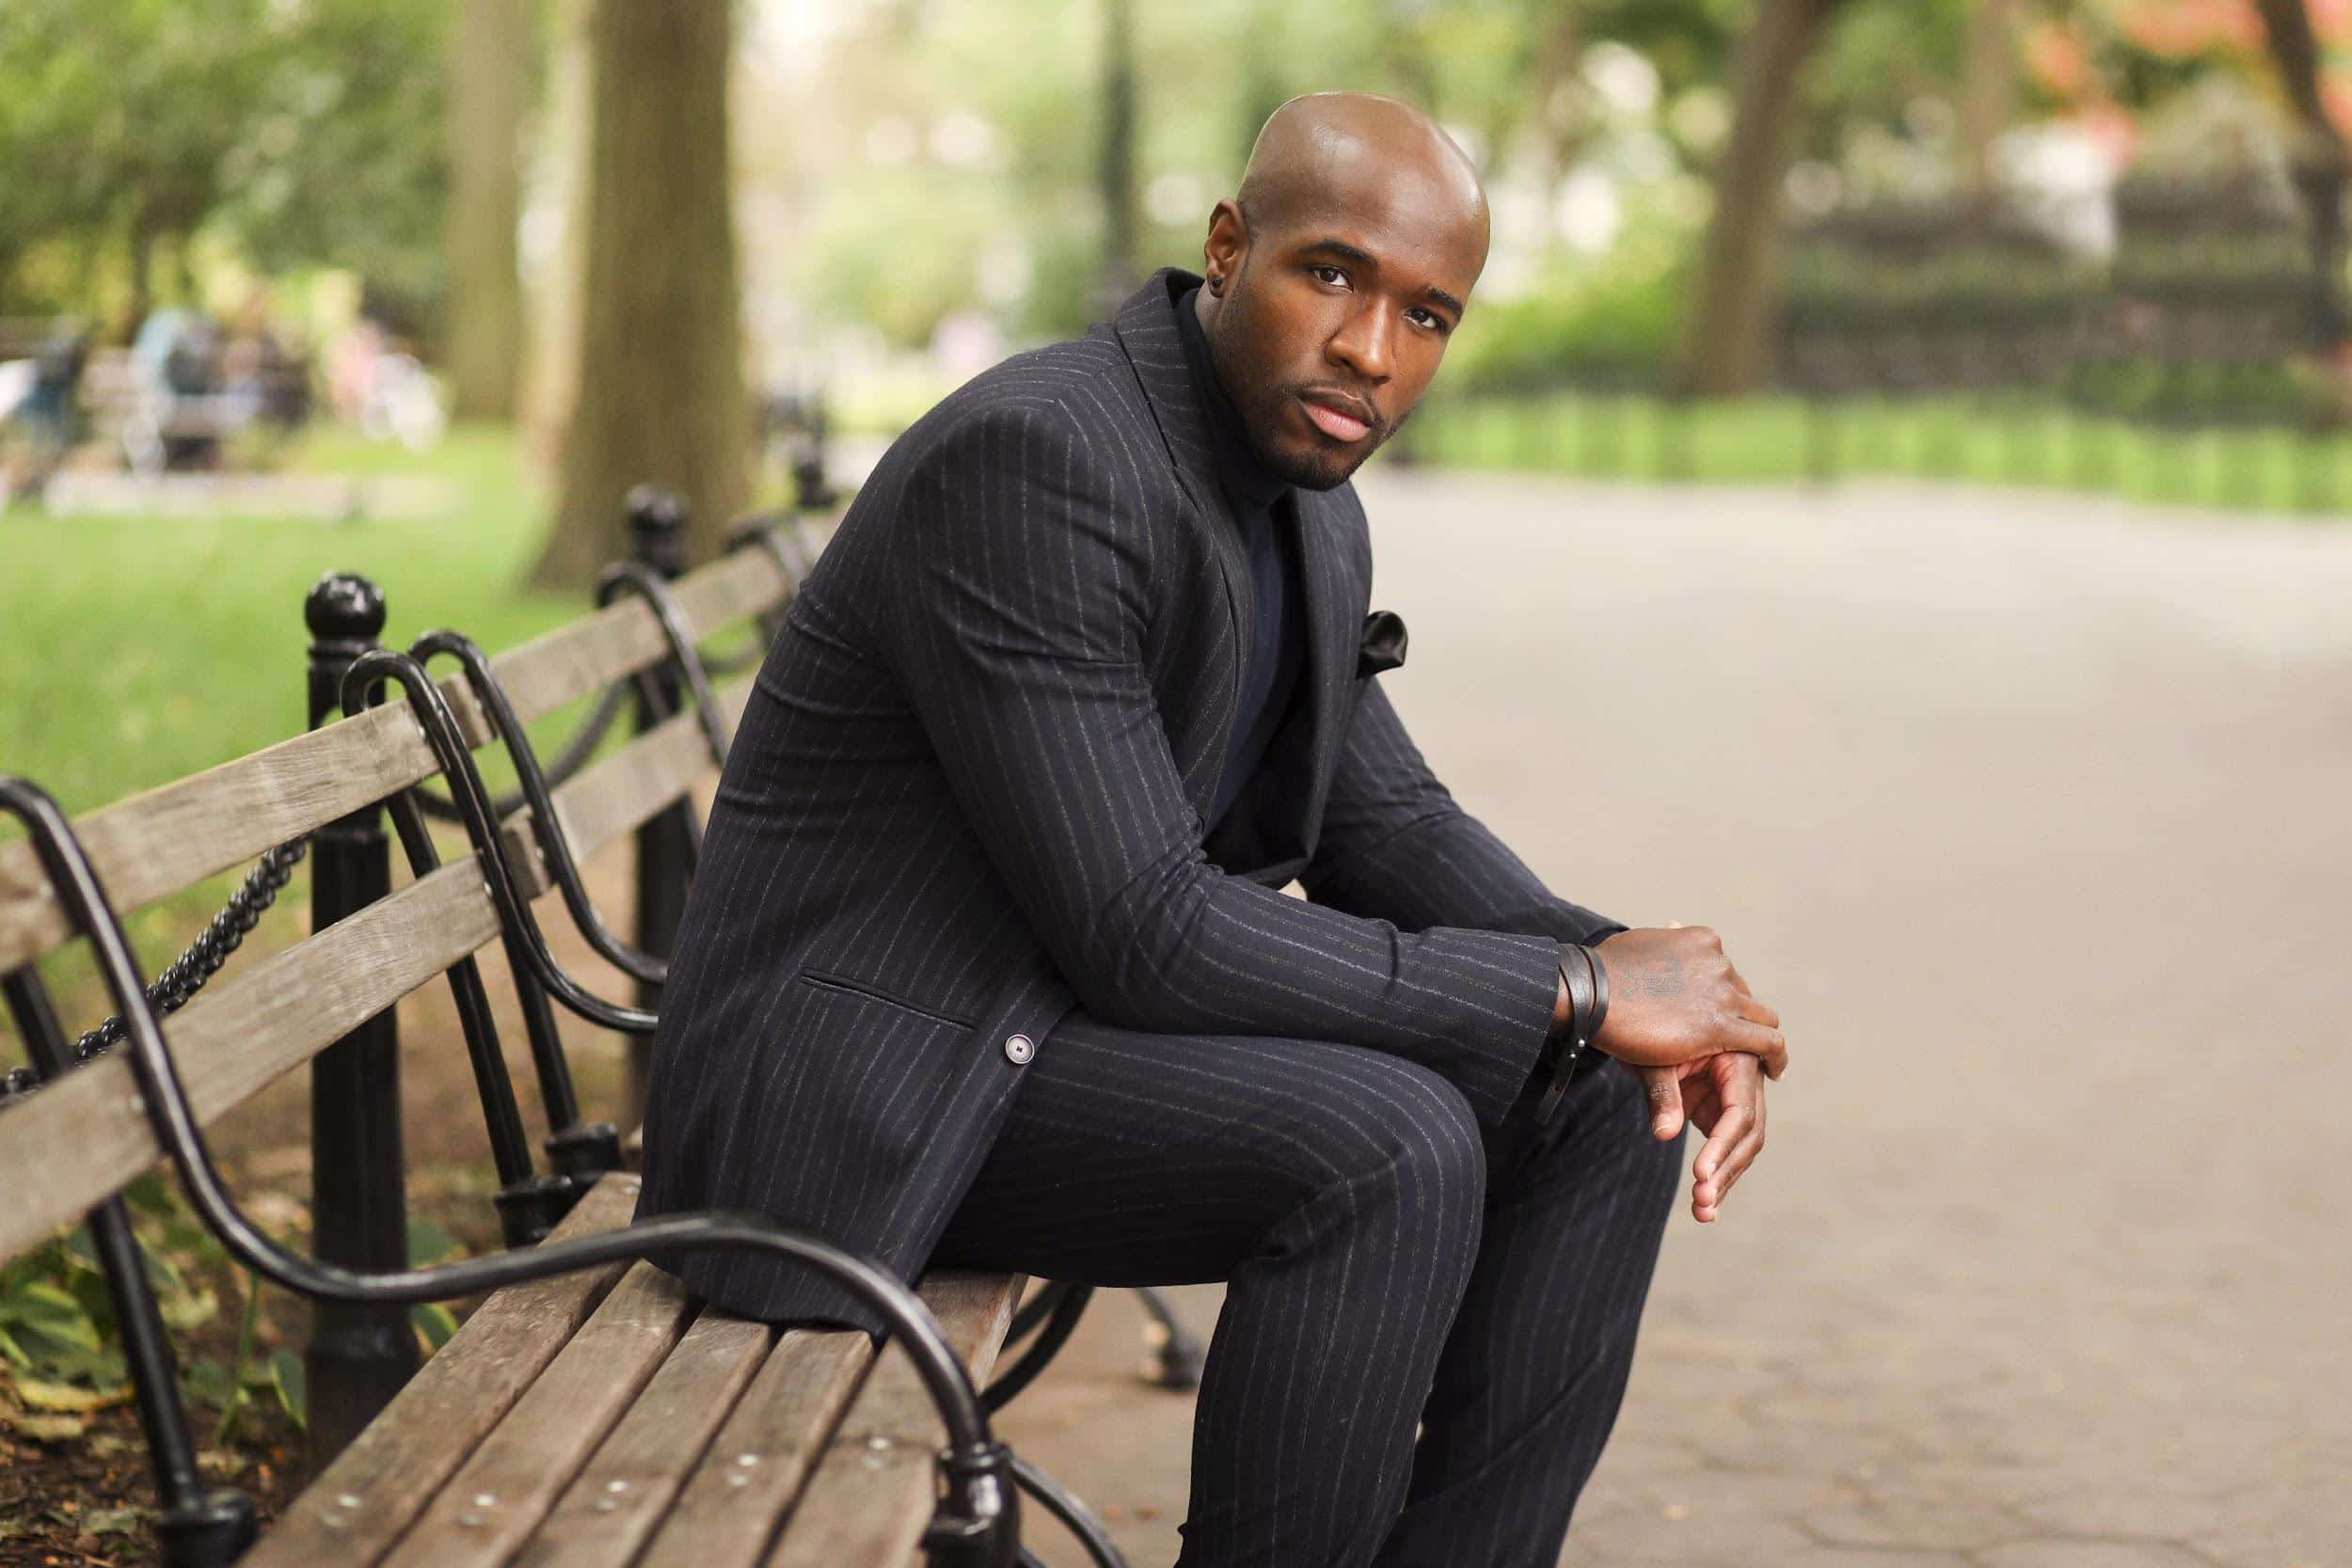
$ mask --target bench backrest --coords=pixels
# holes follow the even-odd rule
[[[498,915],[477,858],[469,853],[206,990],[164,1025],[199,1120],[208,1123],[501,935]],[[128,914],[431,777],[439,770],[421,725],[398,695],[382,705],[84,816],[73,824],[119,914]],[[143,1172],[160,1154],[124,1060],[104,1054],[73,1069],[0,1116],[0,1259],[36,1244]],[[589,766],[553,792],[558,814],[582,858],[690,794],[712,769],[711,752],[691,710],[665,721]],[[670,651],[653,609],[632,596],[493,658],[492,668],[524,722],[664,661]],[[672,588],[696,641],[779,607],[792,586],[774,555],[748,547],[680,578]],[[0,843],[0,974],[18,969],[75,939],[28,843]],[[507,821],[508,852],[532,898],[548,890],[547,872],[524,820],[528,809]],[[439,683],[471,747],[486,745],[493,733],[460,674]],[[729,733],[750,690],[745,675],[717,693]]]

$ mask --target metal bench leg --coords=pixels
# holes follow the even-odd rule
[[[1158,1372],[1152,1380],[1157,1386],[1186,1392],[1200,1387],[1206,1354],[1200,1340],[1184,1326],[1163,1294],[1155,1289],[1143,1287],[1136,1291],[1151,1320],[1146,1331],[1146,1341]]]
[[[103,1275],[133,1382],[161,1506],[157,1524],[165,1568],[228,1568],[255,1537],[256,1518],[253,1501],[239,1491],[205,1487],[196,1465],[196,1449],[176,1380],[175,1363],[123,1198],[117,1195],[89,1212],[86,1219]],[[28,964],[0,980],[10,1015],[35,1071],[46,1082],[73,1066],[72,1052],[37,970]]]
[[[507,1246],[528,1245],[544,1238],[564,1216],[587,1186],[568,1180],[568,1173],[544,1178],[536,1174],[487,994],[475,959],[469,955],[446,972],[484,1112],[501,1188],[493,1199]],[[439,868],[440,860],[412,793],[405,790],[387,802],[413,876],[421,878]],[[519,965],[512,965],[527,1023],[541,1025],[561,1064],[560,1047],[544,998]],[[533,1031],[534,1056],[539,1055],[539,1037]],[[562,1085],[568,1100],[568,1078]]]
[[[1038,1377],[1071,1337],[1092,1296],[1093,1287],[1054,1281],[1019,1310],[1008,1335],[1007,1345],[1012,1344],[1041,1324],[1036,1341],[989,1385],[982,1394],[984,1406],[992,1412],[1002,1408]]]
[[[1018,1482],[1077,1538],[1093,1562],[1104,1568],[1129,1568],[1124,1558],[1103,1527],[1080,1500],[1030,1462],[1015,1457],[1011,1465]],[[1025,1545],[1021,1555],[1025,1568],[1043,1568]]]

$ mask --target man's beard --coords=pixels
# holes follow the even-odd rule
[[[1329,491],[1347,482],[1358,468],[1403,426],[1410,415],[1375,424],[1360,440],[1341,451],[1310,451],[1302,453],[1270,451],[1261,443],[1258,432],[1273,432],[1292,407],[1299,404],[1302,388],[1279,388],[1263,391],[1253,386],[1241,402],[1245,428],[1265,467],[1286,483],[1311,491]]]

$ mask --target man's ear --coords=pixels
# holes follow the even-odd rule
[[[1391,610],[1375,610],[1368,614],[1363,624],[1356,672],[1359,678],[1401,666],[1405,660],[1408,638],[1403,618]]]
[[[1204,244],[1204,276],[1215,284],[1211,293],[1221,293],[1223,288],[1230,287],[1245,258],[1248,241],[1247,226],[1237,199],[1230,198],[1220,199],[1212,212],[1208,234]]]

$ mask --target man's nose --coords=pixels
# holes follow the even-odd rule
[[[1385,383],[1391,373],[1391,334],[1393,326],[1393,313],[1383,301],[1372,298],[1349,315],[1328,343],[1329,357],[1352,370],[1362,381],[1375,385]]]

